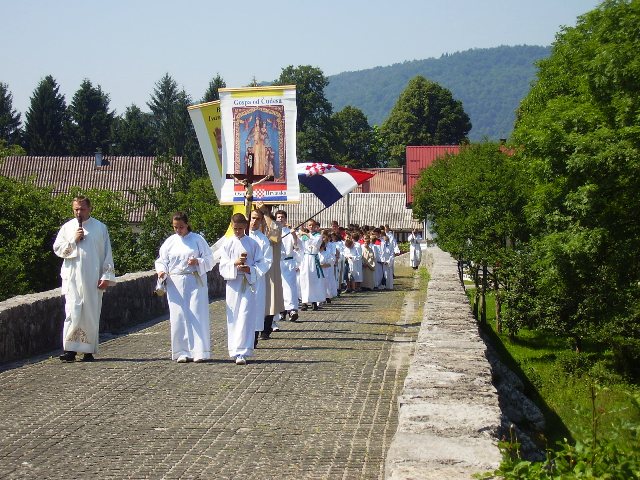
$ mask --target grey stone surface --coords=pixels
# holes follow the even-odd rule
[[[491,367],[486,357],[486,346],[481,338],[464,291],[457,279],[457,265],[450,256],[439,249],[430,247],[423,250],[423,263],[428,265],[431,274],[422,324],[402,393],[399,397],[399,415],[398,428],[386,458],[386,478],[394,480],[425,479],[469,479],[475,473],[493,470],[499,465],[501,459],[497,444],[497,437],[501,424],[501,413],[497,392],[493,385]]]
[[[214,360],[202,364],[170,362],[169,324],[160,318],[120,336],[104,335],[96,362],[63,364],[55,357],[38,357],[6,366],[0,374],[0,478],[5,479],[239,479],[383,479],[384,459],[397,426],[398,402],[417,333],[424,292],[415,291],[414,271],[400,268],[394,291],[343,295],[317,312],[301,312],[301,323],[283,322],[281,332],[274,333],[271,340],[261,341],[254,360],[242,368],[226,357],[225,303],[215,300],[210,306]]]
[[[398,258],[397,290],[345,295],[316,312],[301,312],[301,323],[285,322],[271,340],[261,341],[255,359],[242,368],[226,358],[225,302],[213,301],[210,307],[214,360],[203,364],[178,364],[169,360],[169,324],[163,316],[120,335],[115,334],[125,323],[140,321],[150,307],[139,301],[130,308],[145,312],[121,318],[114,314],[103,334],[97,362],[63,364],[54,356],[32,357],[23,362],[0,365],[0,479],[94,478],[99,479],[143,478],[156,479],[455,479],[495,468],[500,460],[495,438],[502,420],[496,390],[491,382],[492,372],[465,296],[457,280],[456,266],[449,256],[436,248],[427,248],[422,263],[432,270],[428,295],[416,289],[419,273],[402,266],[405,255]],[[138,291],[123,291],[122,298],[137,298],[154,286],[153,273],[138,274],[142,280]],[[47,292],[44,300],[62,303],[56,292]],[[53,326],[50,334],[59,339],[59,326]],[[209,281],[214,290],[223,284]],[[54,311],[50,305],[39,312]]]
[[[0,302],[0,363],[21,359],[61,347],[62,341],[62,327],[64,320],[64,298],[59,288],[45,292],[16,296]],[[166,313],[168,309],[166,298],[153,295],[157,277],[153,271],[127,274],[117,278],[117,285],[108,289],[104,294],[100,325],[100,332],[118,332]],[[208,275],[209,298],[220,297],[224,292],[224,283],[216,267]]]

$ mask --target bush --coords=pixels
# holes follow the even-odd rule
[[[615,368],[619,371],[635,381],[640,380],[640,340],[632,338],[622,338],[618,337],[613,339],[612,346]]]
[[[579,353],[574,350],[560,351],[556,355],[556,361],[561,370],[568,375],[580,376],[587,373],[595,363],[594,356],[596,355],[582,352]]]
[[[574,445],[565,439],[557,444],[555,450],[548,449],[545,462],[535,462],[522,460],[519,442],[512,429],[510,440],[498,443],[504,459],[497,470],[475,476],[479,478],[495,478],[530,480],[553,479],[597,479],[626,480],[640,477],[640,448],[638,448],[638,436],[640,432],[640,424],[628,424],[625,428],[627,435],[622,430],[616,430],[606,438],[598,438],[598,422],[605,413],[601,408],[596,406],[596,387],[592,387],[592,433],[583,441],[577,441]],[[633,400],[637,407],[638,403],[637,394]],[[631,443],[626,439],[632,438]]]
[[[397,244],[401,254],[403,254],[409,252],[410,248],[410,243],[408,242],[400,242]]]

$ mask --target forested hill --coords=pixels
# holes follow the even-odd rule
[[[469,136],[473,140],[479,140],[486,136],[493,140],[508,138],[512,130],[515,117],[515,111],[521,101],[528,92],[537,70],[535,62],[550,55],[550,47],[532,46],[502,46],[488,49],[474,49],[429,59],[409,61],[388,66],[328,76],[330,83],[324,90],[336,113],[349,104],[363,111],[372,125],[380,125],[387,117],[410,79],[420,74],[450,90],[456,99],[462,101],[464,109],[470,117],[473,126]]]

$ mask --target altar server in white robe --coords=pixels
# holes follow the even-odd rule
[[[287,315],[289,315],[289,319],[294,322],[298,320],[298,314],[299,302],[297,273],[299,269],[300,257],[300,242],[295,231],[290,229],[287,223],[287,213],[283,210],[279,210],[275,212],[276,220],[282,224],[282,236],[281,269],[283,293],[284,305],[284,310],[281,314],[281,319],[285,320]]]
[[[63,329],[63,353],[59,359],[63,361],[74,361],[77,352],[85,353],[81,361],[94,361],[93,354],[98,352],[99,334],[99,324],[103,293],[107,287],[115,285],[115,276],[111,245],[107,228],[103,223],[91,217],[92,206],[88,197],[80,196],[73,199],[72,207],[75,218],[65,223],[58,233],[53,246],[54,253],[64,259],[61,270],[62,292],[65,297],[65,317]]]
[[[375,267],[374,276],[374,289],[378,289],[383,285],[381,285],[384,274],[383,269],[382,256],[383,246],[382,242],[378,236],[378,232],[374,231],[374,235],[376,239],[371,245],[372,250],[373,248],[376,263]]]
[[[253,355],[255,335],[256,303],[255,285],[257,277],[256,266],[263,262],[262,250],[256,241],[244,233],[247,226],[247,221],[243,214],[237,213],[232,216],[233,237],[229,237],[222,247],[219,266],[219,272],[226,281],[226,310],[229,356],[235,359],[235,363],[239,365],[246,365],[248,357]]]
[[[392,255],[390,263],[391,274],[394,275],[395,263],[395,256],[401,253],[398,244],[397,238],[395,237],[395,233],[390,228],[388,224],[385,224],[385,232],[389,239],[389,243],[390,243],[393,255]]]
[[[381,255],[383,267],[383,274],[385,281],[385,289],[392,290],[394,285],[393,282],[393,272],[391,264],[394,257],[393,248],[386,234],[383,235],[383,239]]]
[[[325,301],[326,297],[324,279],[324,274],[318,256],[322,238],[319,231],[319,224],[314,220],[309,220],[307,224],[310,233],[302,236],[304,256],[300,269],[300,292],[302,303],[300,310],[307,310],[307,304],[311,303],[314,311],[319,309],[319,303]]]
[[[186,212],[176,212],[172,217],[172,226],[175,233],[165,240],[159,251],[159,256],[155,263],[155,268],[160,280],[165,279],[170,318],[171,338],[171,358],[179,363],[194,362],[203,362],[211,358],[211,350],[207,274],[214,266],[212,251],[204,238],[191,230]]]
[[[331,299],[336,296],[334,289],[335,282],[334,269],[336,256],[335,255],[335,247],[331,244],[329,234],[327,230],[322,232],[323,239],[319,251],[319,260],[323,270],[326,301],[327,303],[331,303]]]
[[[264,225],[264,221],[263,214],[258,210],[252,210],[249,225],[249,236],[258,243],[262,251],[263,261],[255,265],[256,274],[255,295],[255,309],[256,313],[255,324],[255,333],[254,348],[257,344],[258,334],[264,331],[266,296],[267,294],[266,275],[272,266],[273,258],[273,254],[271,244],[268,238],[261,230]]]
[[[422,238],[417,229],[413,229],[411,233],[408,237],[408,241],[410,245],[410,250],[409,255],[410,261],[410,265],[413,269],[417,269],[420,264],[422,255],[421,244]]]

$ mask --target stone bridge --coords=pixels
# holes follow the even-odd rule
[[[62,301],[57,291],[19,297],[0,303],[0,464],[0,479],[34,478],[273,479],[456,479],[496,468],[500,460],[497,438],[506,421],[505,407],[494,386],[496,363],[490,361],[456,272],[456,261],[436,247],[423,248],[423,260],[431,275],[427,290],[424,276],[404,265],[406,258],[398,257],[396,290],[343,295],[317,312],[304,312],[299,323],[286,322],[271,340],[260,343],[255,359],[243,368],[227,359],[222,282],[215,271],[210,278],[213,360],[203,364],[178,364],[169,360],[169,332],[165,300],[150,296],[155,280],[152,272],[124,276],[104,300],[101,346],[96,362],[63,364],[56,357],[60,343]]]

